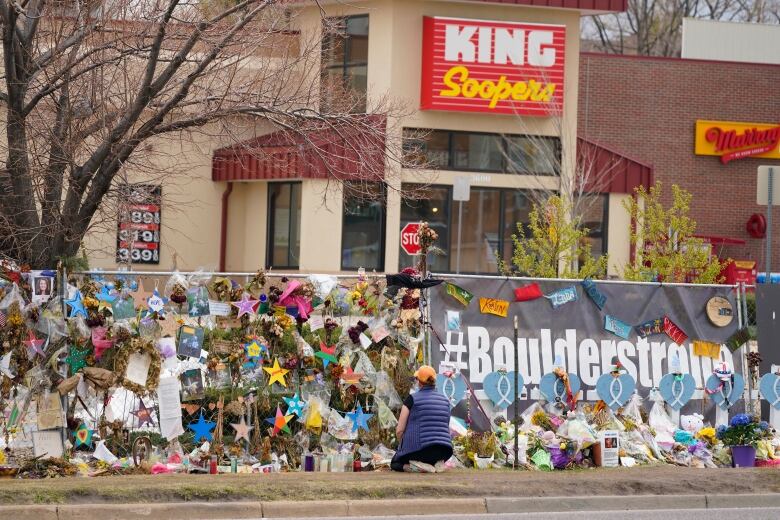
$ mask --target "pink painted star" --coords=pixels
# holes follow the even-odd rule
[[[35,354],[39,354],[42,358],[45,355],[41,347],[45,342],[45,340],[37,339],[35,335],[32,331],[29,331],[28,336],[28,340],[23,342],[28,348],[33,350]]]
[[[245,292],[242,296],[241,300],[237,302],[231,302],[233,306],[238,307],[238,318],[239,318],[246,314],[254,315],[256,306],[259,304],[259,300],[255,300],[250,298],[249,294]]]

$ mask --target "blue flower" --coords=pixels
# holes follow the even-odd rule
[[[769,429],[769,425],[767,421],[762,421],[759,423],[759,427],[760,429],[765,431]]]
[[[719,425],[716,430],[716,436],[718,439],[722,439],[725,433],[726,433],[728,429],[729,428],[724,425]]]
[[[749,424],[754,421],[751,416],[746,414],[738,414],[731,418],[730,425],[733,427],[738,426],[744,426]]]

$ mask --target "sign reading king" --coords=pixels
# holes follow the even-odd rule
[[[559,114],[563,108],[565,41],[565,26],[434,17],[423,17],[423,44],[421,109],[472,112],[481,112],[541,116]]]
[[[696,120],[695,133],[695,155],[719,156],[721,163],[726,164],[732,160],[750,157],[780,159],[780,125],[774,124],[744,123],[738,122]]]

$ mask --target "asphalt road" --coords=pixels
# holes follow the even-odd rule
[[[727,509],[693,509],[671,510],[621,511],[592,511],[544,513],[520,513],[498,514],[462,515],[379,516],[370,518],[372,520],[521,520],[671,520],[711,520],[715,518],[738,518],[742,520],[776,520],[780,518],[780,508],[729,508]],[[354,520],[355,517],[337,517],[328,520]],[[284,520],[312,520],[308,518],[288,518]]]

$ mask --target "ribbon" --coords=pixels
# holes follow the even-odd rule
[[[595,283],[592,279],[586,277],[581,283],[586,293],[596,305],[602,311],[608,297],[601,292],[600,292],[597,287]]]
[[[632,327],[628,324],[614,317],[609,315],[605,315],[605,322],[604,329],[624,339],[628,339],[631,332]]]
[[[658,334],[664,332],[663,324],[664,320],[663,316],[655,319],[644,322],[640,324],[635,327],[637,332],[639,336],[643,338],[647,337],[651,335]]]
[[[450,406],[453,407],[457,404],[454,400],[454,397],[456,389],[455,384],[452,378],[448,376],[443,382],[441,387],[441,391],[447,398],[450,403]]]
[[[672,341],[678,345],[682,345],[688,338],[688,337],[668,316],[664,316],[663,321],[664,332],[669,336]]]
[[[621,406],[620,397],[622,393],[622,381],[616,376],[610,384],[609,390],[611,401],[606,405],[611,408],[614,405]],[[615,385],[617,385],[617,393],[615,393]]]
[[[543,296],[548,299],[549,299],[554,309],[555,309],[567,303],[578,300],[576,286],[572,285],[558,290],[548,295]]]
[[[446,284],[446,293],[454,298],[464,306],[468,306],[470,302],[473,297],[473,294],[458,286],[448,282]]]
[[[499,408],[503,407],[506,408],[513,402],[509,399],[512,386],[507,374],[503,373],[504,374],[500,374],[498,382],[496,385],[496,390],[498,391],[499,401],[495,403],[495,406]],[[505,391],[501,389],[505,387]],[[506,404],[504,407],[504,402]]]
[[[771,403],[771,407],[775,407],[779,402],[780,404],[780,389],[778,386],[780,383],[780,378],[776,378],[773,387],[775,394],[775,400]]]
[[[671,392],[674,399],[669,405],[673,407],[678,404],[681,408],[685,404],[682,400],[682,396],[684,391],[684,386],[682,382],[682,376],[680,375],[674,377],[671,388]],[[679,392],[675,391],[679,388]]]
[[[730,381],[725,381],[721,380],[720,384],[714,389],[709,389],[705,387],[705,391],[710,395],[719,393],[723,396],[723,401],[727,408],[731,406],[731,404],[728,398],[733,388],[733,374]],[[723,392],[728,384],[729,392],[727,393]]]

